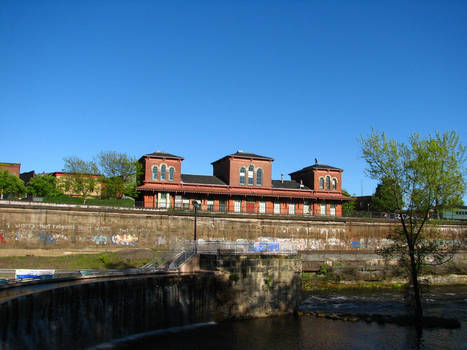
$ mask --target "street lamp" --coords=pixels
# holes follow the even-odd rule
[[[194,250],[196,254],[197,249],[196,245],[197,237],[197,211],[200,207],[200,206],[198,202],[199,201],[193,200],[192,203],[194,210]]]

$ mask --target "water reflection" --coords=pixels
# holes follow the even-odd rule
[[[439,329],[426,329],[422,331],[414,328],[361,322],[351,323],[307,316],[296,318],[292,316],[220,323],[215,325],[174,334],[163,334],[150,337],[118,347],[118,349],[176,349],[193,350],[197,349],[236,350],[253,349],[258,350],[321,349],[325,350],[344,349],[417,349],[421,350],[438,349],[467,349],[467,287],[454,290],[435,290],[429,297],[425,309],[425,314],[449,317],[457,317],[461,322],[462,328],[453,330]],[[396,293],[321,293],[310,295],[305,301],[302,307],[324,312],[367,313],[399,313],[405,308],[401,295]]]

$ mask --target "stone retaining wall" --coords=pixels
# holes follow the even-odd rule
[[[105,208],[67,205],[41,205],[30,203],[0,201],[0,249],[35,249],[39,248],[52,249],[100,249],[132,247],[149,248],[173,248],[178,244],[193,237],[193,212]],[[197,235],[200,240],[223,240],[234,241],[239,239],[252,241],[267,239],[280,242],[295,242],[300,250],[351,251],[355,252],[372,251],[384,244],[389,233],[398,227],[398,223],[391,220],[367,220],[355,218],[335,218],[263,215],[264,216],[212,213],[199,213]],[[446,240],[467,236],[467,227],[460,223],[449,223],[439,227]]]

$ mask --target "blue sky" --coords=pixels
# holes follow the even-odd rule
[[[373,193],[376,184],[365,176],[358,137],[369,134],[372,126],[401,141],[416,132],[425,135],[438,131],[456,130],[465,146],[467,138],[467,1],[165,1],[32,1],[2,0],[0,4],[0,162],[21,162],[23,171],[49,172],[62,170],[64,157],[73,155],[88,160],[103,150],[114,150],[138,157],[159,150],[184,156],[182,173],[212,174],[211,162],[239,150],[274,157],[273,178],[313,164],[316,157],[321,163],[343,168],[343,187],[356,195]]]

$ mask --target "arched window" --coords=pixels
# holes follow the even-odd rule
[[[174,167],[170,167],[169,170],[169,181],[174,181],[174,171],[175,171]]]
[[[333,178],[332,181],[332,190],[336,190],[337,188],[337,179]]]
[[[320,189],[324,189],[324,179],[321,177],[319,180],[320,185],[319,183],[319,185]]]
[[[258,186],[262,186],[262,169],[257,169],[256,181],[256,185]]]
[[[248,169],[248,184],[249,186],[253,186],[254,184],[254,169],[253,165],[250,165]]]
[[[243,168],[240,168],[240,185],[245,185],[245,178],[246,172],[245,168],[241,167]]]
[[[156,166],[155,165],[152,169],[152,178],[153,180],[157,180],[158,174],[158,167]]]
[[[326,189],[329,190],[330,190],[330,176],[327,176],[326,179]]]
[[[161,167],[161,176],[160,174],[161,180],[166,180],[166,166],[164,163]]]

